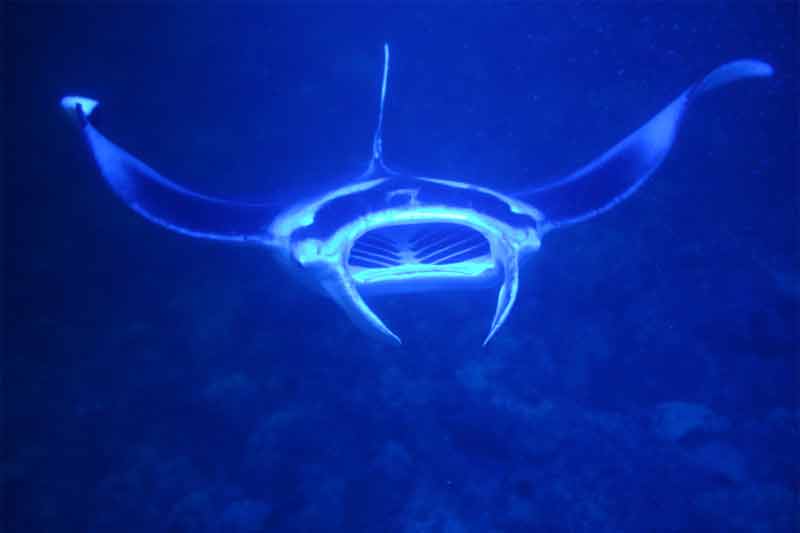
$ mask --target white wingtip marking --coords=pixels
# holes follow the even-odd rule
[[[698,89],[702,92],[706,92],[735,81],[750,78],[757,78],[770,77],[775,73],[773,68],[769,63],[754,59],[742,59],[727,63],[716,68],[701,81]]]
[[[98,101],[89,98],[78,96],[66,96],[61,99],[60,103],[63,109],[69,113],[74,113],[79,105],[84,115],[88,117],[92,113],[99,103]]]

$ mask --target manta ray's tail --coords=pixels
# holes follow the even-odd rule
[[[771,66],[758,60],[744,59],[722,65],[685,91],[653,118],[604,154],[570,176],[522,193],[518,195],[542,211],[546,218],[545,230],[586,220],[606,211],[633,193],[661,164],[673,144],[678,128],[687,108],[700,95],[721,86],[740,79],[772,76],[773,70]]]
[[[250,204],[215,198],[196,193],[166,179],[151,168],[107,139],[91,124],[89,117],[98,105],[96,101],[84,97],[68,96],[61,99],[61,105],[79,126],[103,177],[117,195],[132,209],[151,221],[177,232],[190,236],[229,241],[257,241],[269,245],[266,229],[273,219],[274,211],[270,204]]]

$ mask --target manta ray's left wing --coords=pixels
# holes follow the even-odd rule
[[[546,219],[544,230],[587,220],[613,207],[637,190],[662,162],[672,146],[682,119],[689,105],[700,95],[718,87],[740,79],[769,76],[773,73],[771,66],[761,61],[745,59],[728,63],[717,68],[700,81],[686,90],[653,118],[604,154],[570,176],[538,188],[516,194],[544,213]]]
[[[251,204],[210,197],[194,192],[168,180],[151,168],[103,136],[88,120],[98,102],[87,98],[70,96],[62,99],[61,105],[79,125],[103,177],[117,195],[131,208],[149,220],[172,230],[189,236],[236,242],[254,241],[269,245],[267,229],[277,212],[271,204]]]

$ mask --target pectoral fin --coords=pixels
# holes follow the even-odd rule
[[[770,76],[773,70],[768,64],[755,60],[739,60],[720,66],[700,81],[686,90],[665,108],[637,130],[601,156],[571,175],[546,185],[517,194],[543,212],[547,220],[547,229],[584,221],[610,209],[636,191],[660,165],[672,147],[682,119],[688,107],[698,96],[716,88],[741,79]]]
[[[277,210],[270,204],[255,204],[238,202],[207,196],[194,192],[166,179],[157,172],[106,138],[91,124],[89,117],[97,105],[96,101],[87,98],[70,96],[61,100],[62,107],[79,126],[103,177],[111,188],[129,207],[149,220],[172,230],[189,236],[228,241],[264,241],[267,237],[267,229]]]

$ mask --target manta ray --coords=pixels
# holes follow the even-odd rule
[[[123,202],[148,220],[187,236],[237,243],[248,243],[270,249],[285,267],[303,277],[309,278],[364,330],[396,343],[402,341],[365,302],[363,295],[422,291],[460,287],[499,287],[496,308],[484,345],[491,340],[507,319],[517,297],[521,265],[539,249],[544,236],[557,229],[589,220],[609,210],[637,191],[662,163],[672,146],[685,113],[700,95],[739,79],[772,76],[772,66],[756,59],[742,59],[723,64],[683,91],[660,112],[613,147],[572,174],[510,195],[479,184],[397,172],[384,162],[382,133],[389,67],[389,46],[385,45],[377,121],[369,162],[361,175],[332,190],[288,206],[234,201],[198,193],[167,179],[100,133],[90,119],[99,102],[87,97],[65,96],[60,103],[79,127],[104,180]]]

